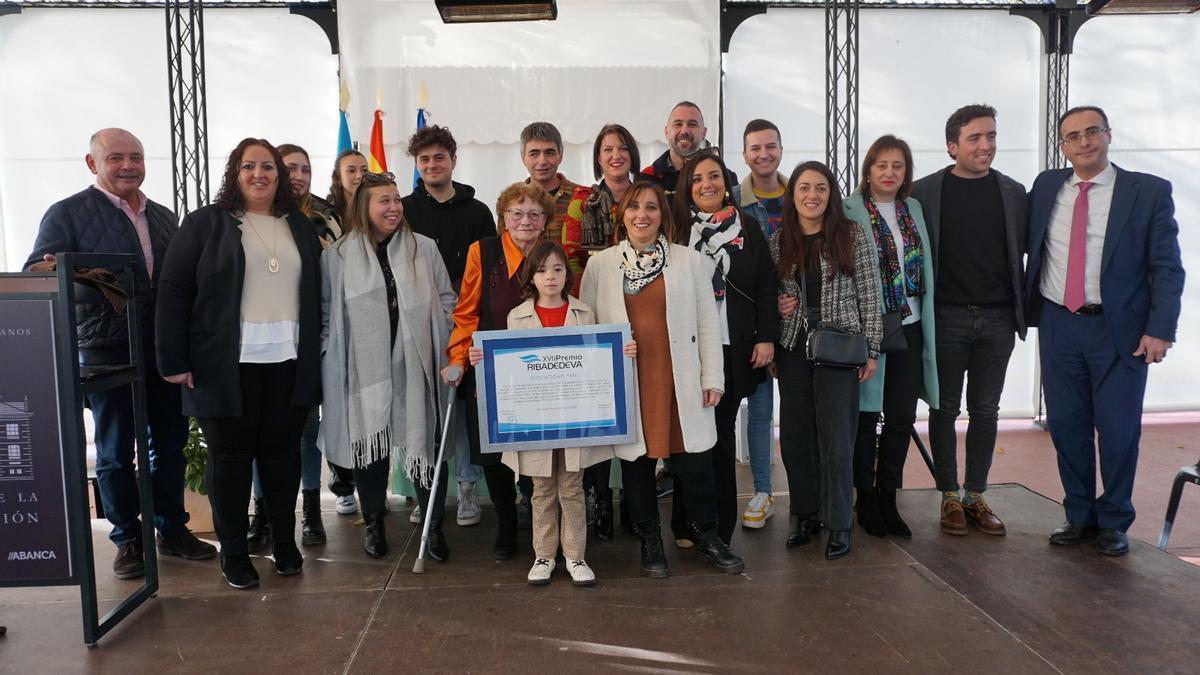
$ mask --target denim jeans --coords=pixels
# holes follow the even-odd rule
[[[747,441],[754,487],[755,492],[771,493],[772,428],[774,407],[774,379],[768,376],[747,399],[748,416],[747,431]]]
[[[105,513],[113,528],[108,536],[115,545],[141,540],[139,493],[135,470],[135,427],[133,417],[133,387],[129,386],[90,395],[86,399],[95,423],[96,474]],[[180,534],[188,521],[183,502],[185,462],[182,452],[188,438],[188,419],[181,414],[181,387],[165,382],[158,373],[153,354],[145,357],[146,379],[145,396],[149,455],[156,529],[164,538]]]
[[[470,446],[467,433],[467,417],[465,407],[469,401],[458,399],[455,404],[454,418],[452,421],[451,438],[453,454],[455,461],[457,480],[473,483],[478,482],[483,476],[482,468],[471,463],[470,452]],[[475,401],[471,399],[470,404],[474,405]]]
[[[981,307],[938,304],[936,308],[936,347],[940,401],[939,408],[930,411],[929,428],[930,442],[938,491],[946,492],[959,490],[955,422],[961,411],[964,377],[966,381],[966,403],[969,419],[966,437],[964,490],[975,492],[985,492],[996,440],[999,405],[1010,357],[1015,344],[1015,322],[1012,307]]]

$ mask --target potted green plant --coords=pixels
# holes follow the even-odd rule
[[[189,417],[189,430],[187,442],[183,450],[185,461],[185,488],[184,495],[185,507],[190,516],[189,525],[194,532],[210,532],[214,530],[210,503],[206,497],[205,472],[208,454],[207,443],[196,419]]]

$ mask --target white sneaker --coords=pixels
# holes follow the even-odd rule
[[[409,522],[413,524],[421,524],[422,520],[422,513],[421,508],[418,502],[413,508],[409,516]]]
[[[335,506],[337,514],[346,515],[356,513],[358,510],[357,502],[353,493],[348,495],[338,496],[336,500]]]
[[[577,586],[589,586],[595,583],[595,575],[593,571],[584,560],[568,560],[566,564],[574,585]]]
[[[536,559],[527,576],[527,580],[530,585],[540,586],[549,584],[555,565],[555,561],[542,558]]]
[[[456,521],[459,526],[472,526],[481,523],[481,509],[475,493],[475,483],[466,481],[458,481],[459,490],[458,495],[457,517]]]
[[[742,517],[742,525],[744,528],[757,529],[764,527],[767,520],[772,516],[774,511],[773,502],[773,497],[769,494],[757,491],[750,501]]]

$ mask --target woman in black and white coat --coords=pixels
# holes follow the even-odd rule
[[[717,304],[724,359],[725,391],[715,411],[717,442],[711,453],[715,476],[719,536],[728,546],[738,521],[735,463],[736,449],[735,423],[741,401],[753,392],[766,376],[766,366],[773,361],[779,326],[776,297],[777,281],[766,238],[757,222],[735,206],[726,177],[728,171],[719,156],[705,153],[692,156],[681,169],[674,197],[673,217],[677,225],[676,242],[706,255],[716,266],[710,285]],[[676,480],[672,506],[672,526],[677,542],[690,547],[690,538],[685,535],[687,518],[686,502],[680,491],[686,492],[687,486],[683,480]]]
[[[831,560],[849,553],[852,521],[852,459],[858,420],[859,384],[873,377],[882,333],[876,248],[863,230],[846,216],[834,175],[823,163],[812,161],[797,166],[790,176],[785,195],[783,225],[768,240],[779,278],[780,347],[775,354],[780,393],[781,451],[791,494],[791,510],[798,522],[786,541],[789,547],[807,544],[823,525],[830,530],[824,555]],[[823,326],[865,336],[868,354],[867,364],[857,369],[814,364],[806,355],[807,333]]]

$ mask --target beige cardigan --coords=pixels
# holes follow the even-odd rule
[[[534,477],[551,477],[553,467],[553,450],[531,450],[518,452],[504,452],[501,459],[502,463],[518,474]],[[587,467],[613,458],[612,446],[593,446],[580,448],[564,448],[566,471],[571,472],[578,472]],[[512,330],[538,328],[543,327],[535,310],[533,299],[528,299],[508,313],[507,328]],[[590,307],[573,297],[568,297],[568,313],[564,325],[571,326],[592,325],[596,323],[595,316]]]
[[[703,406],[703,392],[709,389],[724,391],[724,365],[718,313],[712,285],[715,268],[707,257],[687,247],[670,244],[667,266],[663,270],[667,309],[666,323],[671,352],[676,396],[686,452],[693,453],[708,451],[717,443],[714,408]],[[595,255],[590,259],[582,281],[581,299],[595,309],[597,323],[628,323],[619,248],[614,246]],[[638,416],[638,435],[634,443],[614,447],[614,455],[630,462],[646,454],[644,438],[641,432],[640,406],[635,378],[635,404]]]

